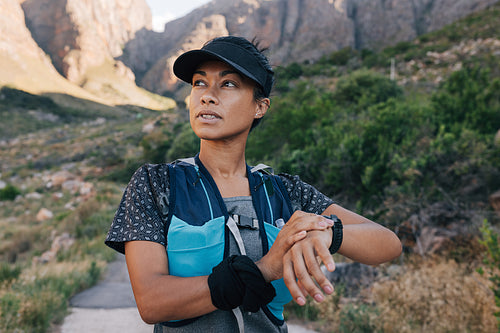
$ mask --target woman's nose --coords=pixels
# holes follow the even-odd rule
[[[208,91],[201,96],[201,103],[204,104],[217,104],[217,100],[213,93],[211,93]]]
[[[204,104],[218,104],[217,94],[214,87],[212,86],[208,86],[203,92],[201,96],[201,103]]]

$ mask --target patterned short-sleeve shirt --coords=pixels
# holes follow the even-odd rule
[[[124,254],[124,243],[129,241],[140,240],[152,241],[166,246],[166,223],[168,215],[169,183],[168,164],[145,164],[135,172],[126,188],[106,238],[105,243],[112,248]],[[317,214],[321,214],[333,201],[314,187],[302,181],[299,177],[286,174],[279,174],[292,202],[293,209]]]

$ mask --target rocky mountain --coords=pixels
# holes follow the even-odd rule
[[[271,59],[274,65],[286,64],[292,62],[315,61],[323,55],[348,47],[359,49],[368,48],[378,48],[402,41],[409,41],[421,34],[437,29],[475,11],[483,9],[499,0],[323,0],[214,0],[206,5],[177,20],[167,23],[163,33],[146,32],[140,36],[140,40],[133,40],[126,46],[122,60],[133,69],[141,85],[160,94],[175,88],[176,81],[171,72],[172,61],[178,53],[196,47],[201,47],[204,41],[213,36],[228,34],[240,35],[250,38],[257,37],[265,46],[269,46]]]
[[[57,72],[49,58],[33,39],[30,32],[25,25],[25,18],[24,13],[17,0],[0,0],[0,7],[0,55],[0,85],[4,85],[9,84],[22,87],[27,90],[38,93],[45,89],[56,92],[63,91],[67,91],[71,94],[85,98],[91,97],[86,91],[74,85],[69,85],[65,79]]]
[[[151,11],[144,0],[117,0],[113,1],[95,0],[0,0],[0,11],[2,19],[0,25],[0,67],[5,70],[0,75],[1,85],[9,84],[21,89],[36,93],[49,92],[62,92],[108,104],[133,104],[156,109],[164,109],[173,106],[173,101],[155,96],[136,85],[134,73],[120,61],[114,59],[120,56],[126,43],[134,38],[137,31],[151,29]]]
[[[105,60],[112,60],[122,54],[123,46],[129,41],[134,38],[137,31],[143,29],[151,29],[152,16],[149,8],[144,0],[48,0],[25,0],[22,4],[26,17],[26,23],[38,45],[50,55],[55,68],[72,82],[79,82],[90,67],[101,65]],[[134,75],[130,72],[125,75]]]
[[[401,41],[409,41],[419,35],[439,28],[474,11],[481,10],[499,0],[214,0],[183,17],[166,24],[164,33],[151,31],[151,12],[144,0],[0,0],[2,19],[0,26],[0,66],[6,70],[0,74],[0,84],[13,83],[26,88],[33,80],[38,81],[39,90],[47,90],[47,86],[61,81],[54,69],[72,84],[71,89],[86,93],[111,103],[134,104],[162,108],[147,92],[136,87],[136,84],[158,94],[167,95],[178,87],[178,82],[172,73],[172,63],[177,55],[187,50],[201,47],[206,40],[222,35],[232,34],[260,40],[262,46],[269,46],[269,53],[273,66],[294,62],[315,61],[324,55],[346,47],[358,49],[383,47]],[[43,68],[44,74],[38,74]]]

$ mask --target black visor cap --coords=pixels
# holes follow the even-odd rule
[[[270,95],[273,83],[273,72],[266,69],[250,52],[240,45],[224,41],[219,41],[215,40],[205,45],[202,49],[189,51],[178,57],[173,66],[174,74],[180,79],[191,84],[192,77],[196,69],[204,62],[211,60],[216,60],[224,62],[232,67],[241,74],[253,80],[262,87],[266,98]]]

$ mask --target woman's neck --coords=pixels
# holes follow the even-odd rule
[[[199,158],[214,180],[223,198],[243,196],[249,196],[250,192],[246,170],[245,153],[244,145],[232,145],[222,144],[212,141],[203,141],[202,139]]]
[[[229,179],[235,177],[246,177],[245,145],[237,144],[228,144],[211,141],[201,140],[200,151],[199,157],[203,164],[214,178],[220,178]]]

